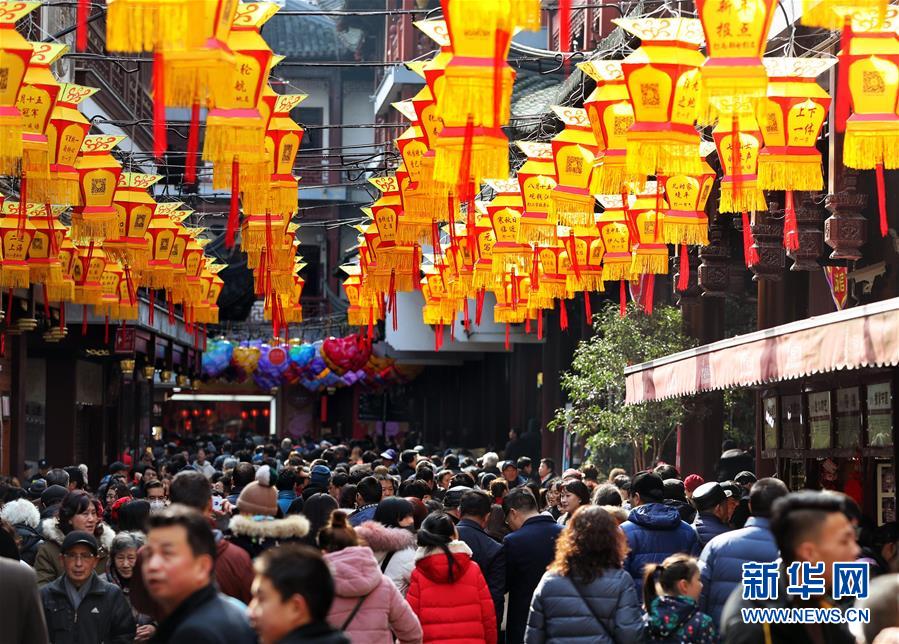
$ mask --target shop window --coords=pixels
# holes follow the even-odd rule
[[[887,462],[878,462],[877,467],[877,519],[878,525],[896,521],[896,492],[895,471],[894,464]]]
[[[810,449],[825,449],[831,447],[831,432],[832,428],[831,407],[831,392],[817,392],[808,394]]]
[[[889,382],[870,384],[866,388],[867,392],[867,445],[871,447],[889,447],[893,445],[892,434],[892,402],[891,387]]]
[[[788,486],[791,491],[797,491],[805,488],[806,484],[806,461],[799,459],[788,459]]]
[[[857,448],[860,443],[860,433],[861,419],[859,393],[859,387],[852,387],[837,390],[836,414],[837,418],[837,448]]]
[[[805,448],[804,432],[802,412],[802,395],[791,395],[781,397],[781,418],[782,438],[781,442],[784,449],[800,449]]]

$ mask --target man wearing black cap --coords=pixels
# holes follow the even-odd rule
[[[692,501],[697,510],[698,514],[693,524],[699,537],[700,546],[703,547],[713,538],[730,530],[728,523],[730,516],[728,497],[733,492],[727,491],[718,482],[707,482],[695,489]]]
[[[94,535],[81,531],[71,531],[63,540],[60,557],[66,573],[40,590],[50,641],[56,644],[63,644],[87,642],[105,642],[113,644],[130,644],[134,640],[136,628],[130,605],[120,588],[99,578],[95,573],[99,547]]]
[[[526,482],[524,478],[520,476],[518,467],[516,461],[508,460],[501,465],[501,472],[503,477],[506,481],[510,490],[522,485]]]
[[[49,461],[45,458],[38,460],[38,472],[30,477],[28,481],[29,484],[40,479],[46,479],[47,472],[50,470],[50,465]]]
[[[630,486],[631,504],[633,508],[621,528],[627,538],[629,550],[624,566],[634,580],[639,597],[643,582],[643,568],[650,563],[658,563],[675,553],[699,554],[700,549],[697,535],[694,529],[682,520],[676,508],[664,505],[665,493],[664,484],[660,476],[652,472],[641,472],[632,479]]]

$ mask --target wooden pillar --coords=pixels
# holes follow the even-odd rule
[[[45,432],[46,456],[53,465],[62,467],[74,464],[76,427],[75,418],[77,362],[73,354],[64,354],[47,357],[47,374],[52,374],[47,383],[46,428]]]
[[[8,433],[9,439],[8,445],[9,455],[8,471],[19,475],[23,474],[26,450],[25,401],[26,368],[27,354],[27,339],[25,335],[8,336],[6,340],[6,350],[11,352],[10,389],[10,417],[3,420],[10,424],[4,433]]]

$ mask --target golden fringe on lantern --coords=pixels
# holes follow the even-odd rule
[[[45,282],[48,300],[55,302],[62,301],[73,301],[75,293],[74,282],[71,278],[66,279],[64,275],[60,281],[51,281]]]
[[[759,189],[755,180],[742,183],[735,199],[733,184],[729,182],[721,182],[720,189],[719,213],[736,213],[762,211],[767,209],[767,204],[763,191]]]
[[[846,130],[843,151],[843,162],[848,168],[867,170],[875,169],[877,164],[881,159],[885,169],[895,169],[899,167],[899,122],[877,122],[878,130],[873,131],[862,129],[866,124],[848,120]]]
[[[61,263],[57,260],[45,261],[41,263],[36,263],[32,260],[29,264],[30,281],[38,284],[63,283],[64,274]]]
[[[239,118],[210,114],[207,118],[207,123],[203,154],[203,159],[215,163],[225,163],[229,167],[220,169],[219,179],[214,178],[214,188],[230,186],[231,161],[236,156],[241,160],[253,164],[263,155],[265,127],[262,118]],[[265,170],[267,175],[267,166],[263,166]]]
[[[512,25],[519,27],[523,30],[532,31],[540,31],[542,20],[542,10],[540,0],[510,0],[510,14],[509,18]]]
[[[23,143],[21,171],[27,177],[28,199],[33,202],[43,203],[47,201],[51,187],[49,163],[49,152],[46,139],[39,141],[29,139],[30,135],[26,133]]]
[[[426,304],[422,309],[423,323],[427,325],[449,325],[454,323],[455,319],[455,311],[448,313],[439,305]]]
[[[568,291],[573,292],[587,291],[598,292],[605,292],[605,287],[604,283],[607,278],[602,272],[586,272],[582,267],[581,272],[581,277],[579,278],[574,274],[568,274],[566,280],[566,287]]]
[[[632,268],[632,256],[629,254],[620,258],[609,258],[607,255],[603,262],[603,268],[602,277],[604,281],[609,281],[630,280],[634,275]]]
[[[99,208],[86,213],[77,211],[72,213],[70,235],[73,240],[94,239],[111,238],[118,234],[117,212],[113,209]]]
[[[75,206],[81,205],[81,200],[80,185],[77,173],[69,173],[51,172],[51,176],[47,195],[48,201],[54,204],[65,204]]]
[[[399,220],[396,232],[396,241],[401,244],[406,245],[410,245],[416,243],[426,245],[432,244],[432,225],[433,221],[431,218],[423,219],[419,217],[410,217],[405,210]]]
[[[30,267],[24,262],[13,262],[10,260],[5,260],[0,267],[0,287],[7,288],[28,288],[30,285]]]
[[[641,133],[629,133],[627,141],[627,173],[636,180],[643,181],[646,175],[653,175],[660,171],[666,175],[683,174],[698,174],[702,173],[701,158],[699,152],[700,139],[698,133],[689,136],[679,132],[667,132],[668,140],[662,141],[657,139],[658,133],[649,133],[653,138],[649,140],[641,140]]]
[[[587,226],[594,222],[594,210],[595,198],[591,195],[582,195],[560,192],[558,188],[552,192],[550,199],[550,215],[556,218],[561,225],[570,227]]]
[[[148,269],[141,274],[140,279],[140,285],[153,290],[171,289],[174,279],[174,268],[171,266],[148,266]]]
[[[497,304],[494,308],[494,322],[500,324],[518,324],[524,322],[529,315],[528,305],[525,303],[514,307],[510,304]]]
[[[634,276],[644,274],[667,274],[669,271],[669,260],[666,246],[662,252],[646,252],[640,253],[639,250],[633,254],[631,269],[631,275]]]
[[[380,272],[371,274],[366,277],[366,282],[375,292],[387,294],[390,290],[391,282],[391,272],[384,273]],[[408,271],[393,271],[393,286],[396,292],[410,291],[414,290],[415,285],[410,268]]]
[[[107,3],[106,22],[106,49],[111,52],[137,53],[153,51],[162,46],[186,48],[202,45],[204,34],[202,27],[206,22],[206,9],[208,3],[204,0],[111,0]]]
[[[495,273],[510,273],[513,268],[520,274],[528,274],[532,269],[533,260],[531,248],[527,246],[506,247],[494,245],[491,252],[492,262],[491,271]]]
[[[531,291],[530,297],[532,301],[559,299],[565,299],[569,297],[571,293],[567,285],[567,277],[555,278],[550,278],[540,274],[538,282],[538,289]]]
[[[522,243],[542,245],[553,245],[557,240],[557,223],[544,219],[539,219],[529,218],[522,216],[516,242]]]
[[[706,217],[685,219],[662,214],[661,237],[663,242],[671,244],[708,245],[708,222]]]
[[[472,288],[477,289],[486,288],[489,290],[502,289],[504,280],[504,272],[494,272],[492,262],[489,267],[477,267],[472,277]],[[488,268],[491,270],[486,270]]]
[[[592,190],[597,194],[620,194],[621,188],[625,181],[632,178],[627,172],[626,161],[626,157],[622,155],[613,157],[602,157],[602,163],[597,163],[594,167],[593,182]]]
[[[200,101],[204,106],[208,97],[225,96],[232,90],[230,83],[233,77],[234,56],[225,49],[204,47],[196,50],[165,52],[163,60],[164,76],[163,80],[165,100],[166,104],[174,107],[191,108],[195,101]]]
[[[824,185],[822,167],[822,158],[818,155],[790,155],[786,156],[764,154],[764,149],[759,156],[757,185],[764,190],[780,190],[817,191],[823,189]]]
[[[0,174],[11,175],[18,175],[23,152],[22,133],[23,124],[20,112],[15,108],[0,109]]]
[[[509,121],[512,89],[515,75],[514,70],[506,64],[504,56],[502,62],[500,98],[498,109],[498,122],[494,122],[494,70],[490,67],[455,64],[451,61],[444,71],[443,80],[443,87],[438,100],[441,117],[448,123],[464,123],[470,116],[476,125],[497,126],[504,125]],[[504,174],[483,176],[508,176]]]
[[[469,176],[478,184],[483,177],[507,177],[509,173],[509,160],[508,141],[501,131],[495,130],[489,135],[476,134],[471,144]],[[463,139],[459,137],[441,137],[435,143],[435,159],[433,179],[437,182],[447,185],[454,185],[459,177],[462,158],[467,154],[464,150]]]
[[[802,0],[801,24],[805,26],[825,28],[832,31],[841,29],[844,23],[844,17],[848,14],[863,14],[865,18],[871,19],[874,23],[879,25],[883,23],[886,16],[887,0],[854,0],[850,3],[845,1],[833,0]]]

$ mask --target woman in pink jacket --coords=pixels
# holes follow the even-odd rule
[[[347,523],[346,514],[335,510],[326,526],[319,532],[318,540],[335,582],[335,598],[328,615],[328,622],[334,627],[340,629],[354,642],[361,644],[394,644],[394,634],[399,644],[420,644],[422,640],[422,629],[417,617],[391,580],[382,573],[371,549],[360,544],[354,529]]]

